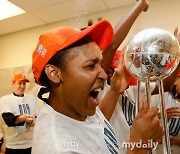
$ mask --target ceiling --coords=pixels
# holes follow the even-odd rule
[[[76,17],[81,16],[84,14],[91,14],[97,12],[104,11],[115,8],[127,5],[133,4],[137,1],[133,0],[8,0],[10,1],[26,11],[26,13],[24,14],[9,18],[4,20],[0,20],[0,35],[2,35],[14,32],[31,28],[48,24]]]

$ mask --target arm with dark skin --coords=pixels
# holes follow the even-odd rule
[[[103,52],[103,68],[108,75],[110,67],[115,53],[118,48],[123,41],[126,37],[133,24],[142,11],[146,12],[149,6],[148,1],[149,0],[138,0],[136,4],[134,6],[127,14],[123,19],[119,21],[119,23],[115,26],[114,31],[114,38],[112,42]]]
[[[142,11],[147,11],[149,5],[147,0],[138,0],[136,4],[134,6],[122,20],[118,23],[114,29],[114,38],[112,42],[109,46],[109,47],[104,50],[103,53],[103,67],[106,73],[108,74],[110,70],[111,64],[115,53],[119,46],[123,41],[127,35],[131,27],[135,21]],[[110,120],[111,117],[115,107],[120,93],[124,92],[124,91],[127,87],[130,79],[130,75],[125,68],[123,58],[123,54],[121,54],[119,61],[120,62],[121,62],[117,69],[115,69],[114,77],[110,80],[112,81],[110,82],[119,81],[118,86],[113,86],[114,84],[112,83],[110,88],[100,104],[99,107],[107,119]],[[112,103],[107,103],[107,102],[111,102]],[[121,87],[120,88],[120,89],[117,88]],[[118,77],[118,81],[117,79]]]
[[[120,94],[124,92],[124,91],[127,87],[131,76],[127,70],[124,64],[124,54],[123,51],[120,55],[118,62],[119,60],[119,62],[116,69],[115,67],[115,71],[111,79],[110,86],[106,94],[103,98],[100,104],[99,103],[99,107],[102,113],[103,113],[107,120],[110,120],[115,108],[118,99]]]

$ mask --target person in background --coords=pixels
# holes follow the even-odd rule
[[[32,95],[26,94],[25,95],[26,83],[30,81],[22,74],[18,73],[13,75],[12,81],[13,93],[10,94],[5,96],[1,97],[0,102],[0,112],[3,119],[7,127],[5,134],[6,134],[5,139],[6,137],[6,147],[5,154],[31,154],[32,140],[33,132],[33,128],[35,123],[36,109],[36,101],[35,99]]]
[[[166,107],[167,115],[168,120],[169,118],[169,130],[170,140],[172,152],[172,154],[179,154],[180,150],[180,73],[179,73],[173,87],[170,91],[165,93]]]
[[[120,93],[123,92],[129,81],[130,76],[125,68],[123,60],[123,54],[120,58],[120,62],[111,80],[111,87],[103,99],[100,103],[98,99],[99,91],[104,87],[104,83],[107,78],[107,76],[102,67],[102,62],[103,58],[101,52],[104,49],[109,46],[113,38],[113,30],[111,25],[107,20],[103,20],[81,31],[71,27],[60,27],[44,33],[40,36],[37,46],[33,53],[33,60],[32,67],[35,80],[39,85],[42,85],[48,88],[50,92],[48,102],[48,104],[44,104],[40,112],[39,112],[34,130],[32,153],[35,154],[40,153],[47,154],[51,153],[55,154],[64,153],[96,153],[100,154],[113,153],[118,153],[118,147],[116,137],[111,126],[106,118],[106,114],[99,105],[100,104],[106,103],[110,100],[112,103],[116,103]],[[130,138],[129,141],[134,142],[138,142],[141,138],[144,142],[152,138],[156,143],[163,133],[162,128],[157,117],[158,110],[155,108],[148,110],[145,104],[139,115],[134,122],[131,128]],[[148,149],[136,148],[133,150],[128,149],[127,154],[139,153],[144,154],[148,152]]]
[[[172,152],[172,154],[178,154],[180,150],[180,73],[179,73],[174,85],[174,86],[170,92],[168,93],[172,96],[170,96],[167,94],[166,93],[167,110],[167,116],[169,120],[169,126],[170,140]]]

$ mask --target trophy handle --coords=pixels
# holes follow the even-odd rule
[[[137,99],[135,105],[135,114],[137,117],[138,111],[139,113],[140,103],[140,89],[141,81],[138,80],[137,85]]]
[[[148,104],[148,108],[151,108],[151,94],[150,81],[148,78],[145,82],[145,93],[142,89],[141,91],[141,82],[143,81],[138,80],[137,87],[137,95],[135,107],[135,115],[137,115],[139,111],[139,110],[142,106],[141,99],[146,99],[146,100]],[[141,94],[141,98],[140,96]]]
[[[149,110],[151,107],[151,93],[150,80],[148,77],[145,83],[146,85],[146,89],[145,87],[146,91],[146,96]]]
[[[151,104],[151,93],[150,80],[148,77],[145,83],[146,97],[148,105],[149,110],[150,109],[152,105]],[[150,149],[149,152],[149,154],[152,154],[152,149]]]
[[[166,154],[171,154],[170,142],[169,133],[169,128],[167,119],[166,106],[164,97],[164,93],[163,82],[162,80],[159,80],[157,81],[159,85],[159,89],[160,103],[161,120],[163,127],[164,131],[164,135],[162,139],[163,147],[163,153]]]

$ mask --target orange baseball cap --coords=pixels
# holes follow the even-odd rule
[[[12,79],[12,82],[15,83],[17,81],[22,81],[29,82],[29,81],[23,74],[19,73],[18,73],[14,75]]]
[[[90,36],[93,41],[96,42],[100,49],[101,50],[105,49],[112,42],[113,36],[113,29],[110,23],[106,20],[101,20],[93,25],[81,31],[71,27],[60,27],[46,32],[41,35],[40,35],[38,44],[34,52],[33,51],[32,62],[32,69],[34,76],[35,79],[38,84],[42,85],[39,80],[40,77],[43,69],[48,62],[58,51],[63,49],[71,45],[86,36]]]

